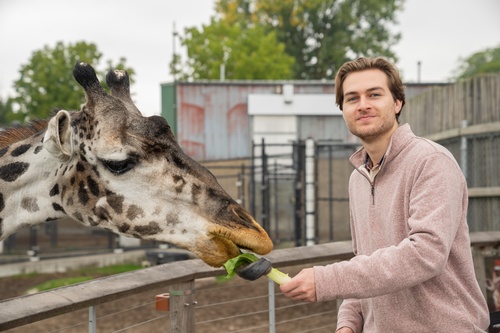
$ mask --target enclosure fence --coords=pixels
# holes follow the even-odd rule
[[[176,333],[211,332],[330,332],[335,329],[337,301],[308,304],[286,300],[272,282],[267,282],[265,278],[252,282],[236,278],[229,287],[223,283],[209,288],[216,288],[213,299],[204,299],[203,294],[211,289],[206,288],[207,279],[226,274],[223,270],[211,268],[199,260],[190,260],[171,263],[127,273],[119,274],[36,294],[0,301],[0,331],[20,332],[31,331],[58,332],[111,332],[102,322],[123,322],[125,326],[112,332],[138,332],[165,331]],[[353,256],[350,241],[343,241],[304,247],[276,250],[267,256],[275,266],[286,272],[297,273],[302,267],[348,259]],[[486,296],[486,284],[485,257],[497,256],[500,243],[500,232],[477,232],[470,235],[477,279]],[[169,312],[155,312],[148,318],[133,316],[139,307],[146,307],[153,309],[158,302],[156,297],[159,290],[169,294]],[[83,311],[88,318],[72,324],[57,319],[69,313],[74,314]],[[121,311],[100,314],[100,306],[117,301],[121,306]],[[141,294],[148,293],[149,301],[138,305],[132,302]],[[36,326],[54,317],[54,325]],[[238,294],[245,294],[246,298],[240,298]]]

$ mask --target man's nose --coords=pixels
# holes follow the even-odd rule
[[[363,96],[362,95],[359,99],[358,108],[360,110],[364,110],[370,107],[370,106],[369,102],[367,98]]]

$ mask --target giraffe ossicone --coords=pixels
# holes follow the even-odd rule
[[[0,240],[22,228],[67,216],[90,227],[99,227],[128,236],[171,243],[191,251],[208,264],[217,267],[240,253],[240,249],[247,249],[258,254],[265,254],[271,251],[273,246],[269,236],[247,211],[227,194],[208,170],[185,154],[176,141],[166,120],[159,116],[143,117],[130,96],[129,79],[125,71],[113,70],[105,78],[111,93],[109,95],[101,85],[93,68],[87,63],[77,63],[72,74],[85,91],[86,101],[80,111],[59,110],[49,121],[37,121],[26,127],[9,129],[0,133]]]

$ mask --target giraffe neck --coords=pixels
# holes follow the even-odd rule
[[[64,216],[59,200],[59,189],[55,188],[55,174],[58,170],[58,162],[47,150],[43,149],[42,141],[44,130],[30,137],[14,142],[0,149],[0,240],[22,228],[42,223],[46,221]]]

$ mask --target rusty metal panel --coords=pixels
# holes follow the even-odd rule
[[[263,93],[270,93],[269,87],[262,88],[248,85],[179,84],[177,88],[177,100],[178,104],[177,117],[177,140],[186,153],[195,159],[200,160],[230,159],[250,156],[250,140],[247,98],[248,94],[256,92]]]

